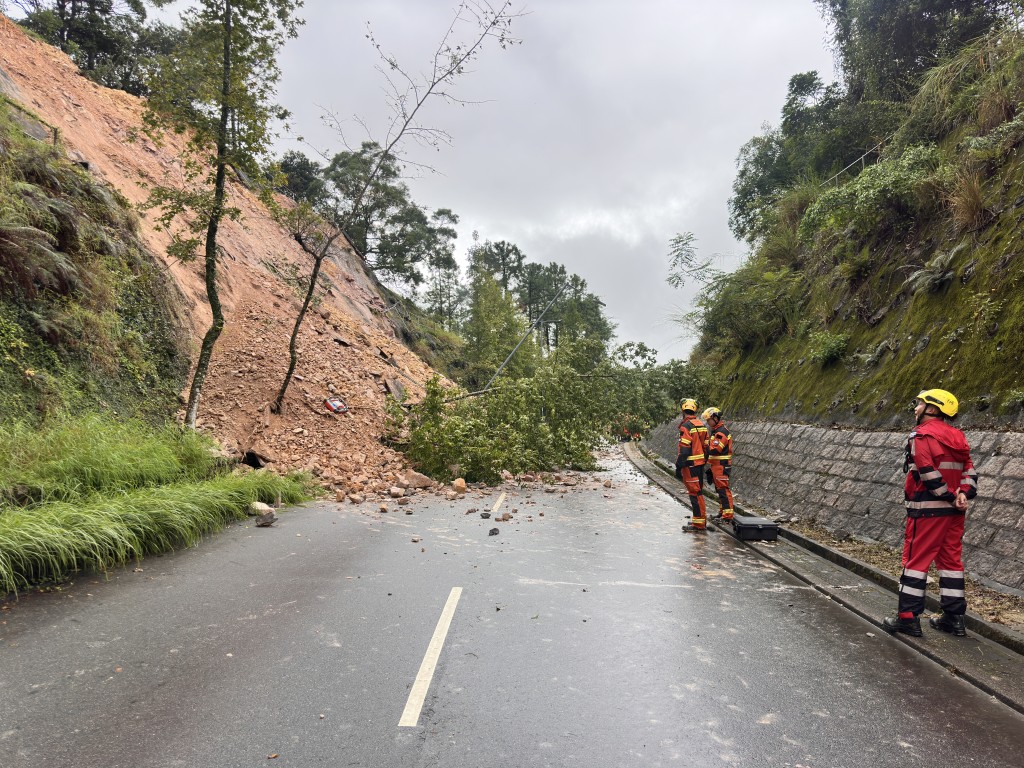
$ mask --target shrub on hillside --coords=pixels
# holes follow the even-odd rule
[[[859,238],[864,239],[905,224],[916,214],[934,205],[935,201],[927,189],[929,179],[939,166],[940,159],[938,149],[933,146],[916,146],[908,149],[897,157],[883,160],[866,169],[855,178],[843,185],[824,192],[807,210],[800,223],[799,232],[801,240],[810,244],[819,233],[826,231],[841,232],[848,231]]]
[[[841,333],[837,334],[826,331],[819,331],[811,334],[809,358],[813,361],[819,363],[822,367],[826,367],[840,360],[845,356],[850,340],[849,334]]]

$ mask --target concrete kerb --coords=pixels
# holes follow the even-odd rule
[[[780,536],[822,558],[838,565],[891,591],[894,597],[894,608],[898,585],[898,579],[870,565],[795,532],[780,526]],[[626,455],[638,469],[680,502],[688,505],[688,496],[683,485],[674,477],[674,466],[663,458],[631,443],[626,443]],[[1024,655],[1024,635],[986,620],[969,612],[964,619],[968,629],[1017,653]],[[778,560],[756,542],[743,541],[760,554],[877,626],[881,626],[878,620],[864,613],[843,599],[841,595],[817,584],[785,563]],[[941,607],[937,599],[929,594],[925,602],[930,611],[939,612]],[[934,656],[928,649],[911,644],[923,653],[946,666],[946,662]],[[718,524],[708,518],[719,529],[735,537],[731,527]],[[747,516],[752,514],[737,504],[735,513]],[[705,495],[713,499],[718,499],[712,491],[706,490]],[[648,467],[656,468],[658,473],[648,472]],[[987,686],[980,685],[988,692]]]

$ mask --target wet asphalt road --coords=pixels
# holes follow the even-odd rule
[[[317,504],[287,512],[272,530],[235,525],[200,548],[144,562],[105,581],[85,577],[58,593],[27,596],[0,616],[0,768],[117,768],[273,766],[720,766],[1022,766],[1024,718],[874,628],[719,532],[697,537],[679,532],[684,509],[618,458],[605,462],[611,471],[560,494],[509,485],[498,513],[517,510],[511,523],[481,519],[499,500],[499,493],[449,502],[427,494],[381,515],[374,505]],[[398,726],[432,635],[453,587],[462,590],[416,725]]]

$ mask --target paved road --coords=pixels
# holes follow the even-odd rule
[[[498,492],[453,502],[418,495],[410,506],[379,514],[375,505],[318,504],[287,512],[273,530],[234,526],[196,549],[146,561],[107,580],[84,578],[59,593],[30,596],[0,615],[0,768],[135,768],[268,766],[720,766],[1020,766],[1024,747],[1024,718],[882,633],[719,532],[699,538],[679,532],[682,508],[617,458],[608,473],[559,494],[509,486],[498,512],[517,510],[511,523],[480,519],[499,502]],[[409,703],[414,683],[445,607],[455,605],[421,709]],[[415,725],[398,725],[404,713]]]

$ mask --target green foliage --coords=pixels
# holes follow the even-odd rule
[[[186,136],[189,148],[182,158],[184,182],[181,186],[154,185],[144,206],[159,209],[159,224],[172,234],[171,257],[187,260],[194,258],[200,244],[216,253],[216,223],[223,217],[237,219],[241,212],[225,203],[224,184],[226,169],[233,166],[252,180],[261,179],[261,163],[271,147],[271,123],[284,113],[271,102],[280,73],[275,55],[288,37],[294,37],[301,22],[292,16],[302,0],[206,0],[182,12],[182,43],[162,59],[143,119],[147,134],[159,142],[167,131]]]
[[[384,279],[415,287],[423,282],[422,266],[450,269],[455,266],[453,251],[458,217],[449,209],[438,209],[432,213],[412,200],[408,186],[401,179],[401,168],[396,158],[375,142],[366,141],[356,153],[347,151],[336,154],[321,175],[325,190],[313,207],[336,226],[344,230],[350,242],[373,270]]]
[[[126,564],[133,559],[197,544],[202,537],[218,530],[230,521],[244,518],[247,507],[252,501],[295,503],[306,498],[300,482],[261,471],[239,476],[226,476],[198,483],[185,483],[106,494],[94,494],[71,502],[57,501],[24,508],[0,508],[0,592],[13,591],[47,580],[68,578],[79,571],[93,569],[105,570]]]
[[[303,478],[281,478],[262,471],[240,476],[225,476],[226,465],[211,453],[212,445],[206,438],[172,425],[154,429],[138,421],[120,422],[93,413],[77,419],[66,417],[39,428],[19,422],[0,431],[0,594],[49,579],[63,579],[82,569],[108,569],[145,555],[192,545],[230,520],[241,518],[251,501],[295,503],[307,497]]]
[[[711,269],[711,258],[700,259],[695,245],[696,239],[693,233],[689,232],[676,234],[670,241],[669,248],[669,273],[666,281],[674,288],[681,288],[690,282],[701,286],[714,279],[718,274],[716,270]]]
[[[146,81],[154,69],[156,56],[169,54],[179,41],[180,31],[161,23],[145,24],[146,12],[143,0],[128,0],[116,3],[110,0],[15,0],[15,4],[25,12],[19,23],[45,41],[68,54],[86,77],[102,85],[142,96],[149,93]]]
[[[824,367],[832,364],[842,359],[846,353],[850,339],[849,334],[837,334],[826,331],[819,331],[811,335],[810,342],[809,358]]]
[[[722,275],[707,285],[697,300],[698,315],[690,319],[699,321],[701,333],[700,348],[706,351],[717,349],[727,351],[738,349],[749,351],[768,344],[795,329],[806,300],[800,274],[788,268],[774,269],[762,258],[755,256],[746,262],[734,273]]]
[[[514,244],[507,241],[501,241],[493,242],[488,240],[481,244],[475,244],[469,249],[470,272],[482,272],[491,274],[504,291],[509,291],[511,286],[520,281],[525,262],[525,254]]]
[[[96,491],[121,492],[148,486],[208,478],[221,466],[212,453],[213,444],[198,434],[172,426],[153,429],[138,421],[117,422],[96,413],[73,417],[65,416],[46,424],[43,429],[23,422],[15,422],[0,429],[0,500],[39,501],[72,500]]]
[[[941,386],[959,395],[965,420],[1017,426],[1020,410],[1012,401],[1024,355],[1024,339],[1019,332],[1024,309],[1019,203],[1024,195],[1024,165],[1019,154],[1024,137],[1019,105],[1024,102],[1024,37],[1017,23],[991,25],[1002,13],[1013,14],[1015,5],[984,2],[821,1],[832,23],[843,76],[841,92],[831,91],[808,72],[792,78],[779,129],[769,127],[743,150],[731,207],[734,230],[754,245],[752,257],[735,273],[709,285],[702,294],[698,314],[686,319],[701,329],[700,351],[717,364],[723,403],[735,413],[888,427],[905,418],[900,406],[923,386]],[[791,281],[793,292],[768,290]],[[814,193],[815,179],[830,179]]]
[[[815,0],[832,29],[834,49],[847,92],[853,100],[876,99],[905,102],[916,93],[920,78],[936,59],[950,55],[985,32],[998,20],[1006,5],[998,0],[902,0],[896,3],[886,0]]]
[[[445,391],[436,379],[428,383],[426,397],[407,412],[392,403],[389,437],[424,473],[443,480],[462,475],[469,481],[495,482],[503,470],[515,473],[567,467],[585,469],[594,467],[592,451],[605,438],[640,433],[675,416],[682,397],[695,397],[709,403],[713,390],[714,372],[709,366],[696,366],[675,360],[663,366],[654,365],[654,351],[641,344],[625,344],[612,358],[596,355],[593,340],[564,345],[554,354],[538,362],[534,375],[516,379],[502,376],[484,396],[472,397]]]
[[[298,202],[304,202],[315,205],[321,202],[327,193],[326,185],[323,175],[323,169],[319,164],[305,156],[302,152],[292,150],[285,152],[279,163],[279,169],[284,177],[284,184],[276,189]]]
[[[849,228],[856,237],[864,239],[908,223],[916,215],[927,209],[929,201],[925,193],[925,186],[939,166],[939,153],[935,146],[914,146],[893,159],[886,159],[868,168],[850,182],[824,192],[807,210],[801,222],[799,231],[802,242],[811,242],[815,236],[824,231],[842,232]]]
[[[511,295],[506,293],[489,274],[477,273],[472,283],[468,317],[462,329],[462,334],[465,339],[465,371],[462,381],[472,390],[480,389],[489,381],[526,332],[527,328],[526,320],[518,311],[513,302]],[[514,379],[532,374],[539,354],[536,343],[530,337],[510,360],[504,374]]]
[[[903,288],[913,295],[919,292],[934,293],[940,293],[947,289],[956,276],[954,266],[956,258],[963,249],[964,243],[960,246],[937,254],[924,266],[912,273],[904,283]]]
[[[170,257],[188,261],[202,244],[204,250],[206,295],[213,318],[202,342],[191,381],[185,417],[186,426],[195,428],[201,394],[215,345],[225,324],[219,293],[217,273],[220,254],[217,239],[222,219],[240,219],[240,210],[227,202],[227,174],[229,166],[255,184],[261,177],[261,164],[272,142],[271,123],[286,114],[270,102],[280,74],[276,56],[287,38],[295,36],[301,21],[292,16],[302,0],[205,0],[187,9],[182,14],[185,43],[162,62],[158,86],[147,101],[143,119],[147,134],[157,142],[169,131],[187,137],[187,148],[182,158],[183,184],[153,186],[144,207],[159,209],[158,227],[171,233]],[[272,183],[264,180],[259,190],[265,203],[273,208]],[[284,387],[272,408],[279,412]],[[294,367],[294,336],[290,374]]]
[[[67,407],[119,407],[164,415],[177,391],[187,363],[179,324],[173,313],[171,286],[144,249],[135,231],[136,219],[125,200],[66,159],[60,148],[26,137],[5,107],[0,109],[0,389],[7,403],[0,420],[18,419]]]
[[[911,142],[918,136],[932,141],[940,141],[948,136],[966,132],[968,149],[1010,149],[1020,129],[1014,122],[1017,106],[1024,97],[1024,36],[1013,23],[1006,25],[997,25],[971,43],[959,49],[927,73],[919,90],[913,100],[911,113],[897,138],[902,145]]]

